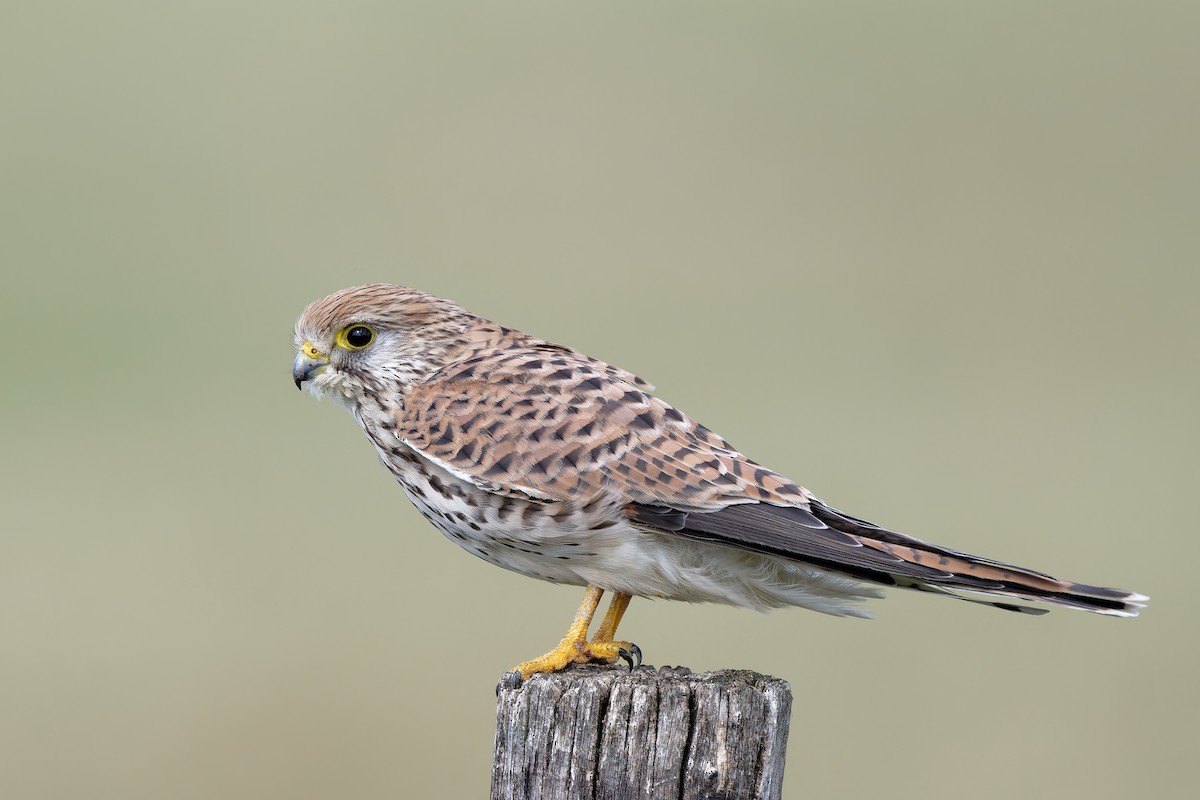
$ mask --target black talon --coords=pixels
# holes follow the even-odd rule
[[[629,644],[633,655],[636,660],[636,664],[632,666],[635,668],[641,666],[643,661],[643,654],[639,647],[635,644]]]
[[[619,657],[627,663],[631,673],[634,668],[634,659],[632,654],[624,648],[620,648],[618,652]],[[640,652],[639,655],[639,664],[640,662]],[[634,646],[635,650],[636,652],[636,646]]]

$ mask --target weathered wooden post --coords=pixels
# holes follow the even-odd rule
[[[725,670],[695,674],[686,669],[640,667],[630,672],[610,667],[582,666],[555,674],[537,675],[516,688],[498,689],[497,723],[491,792],[492,800],[774,800],[780,799],[792,694],[786,681],[747,671]]]

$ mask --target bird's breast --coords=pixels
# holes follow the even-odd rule
[[[398,440],[371,435],[379,456],[417,509],[448,539],[488,562],[525,575],[557,583],[580,585],[587,583],[579,568],[595,566],[618,540],[613,529],[624,523],[624,518],[613,504],[594,503],[546,502],[519,495],[495,493],[456,476]]]

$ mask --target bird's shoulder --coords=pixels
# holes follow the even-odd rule
[[[631,373],[560,345],[516,335],[450,362],[408,392],[396,431],[412,449],[483,486],[550,499],[586,499],[616,492],[633,502],[671,504],[703,509],[758,499],[787,504],[804,503],[806,492],[790,480],[749,460],[719,435],[649,392],[651,387]]]

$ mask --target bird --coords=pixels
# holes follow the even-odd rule
[[[1024,614],[1046,613],[1041,603],[1119,617],[1135,617],[1149,598],[1141,594],[1062,580],[1042,572],[950,549],[872,523],[837,510],[794,481],[742,454],[725,439],[652,393],[653,385],[618,367],[471,313],[449,300],[396,284],[372,284],[343,289],[310,304],[296,321],[292,375],[296,387],[345,405],[415,507],[447,538],[491,564],[551,583],[586,587],[583,600],[559,645],[505,673],[509,684],[583,663],[641,665],[641,648],[615,636],[632,596],[733,605],[761,610],[793,605],[832,615],[870,617],[862,601],[882,596],[882,587],[895,587],[964,600]],[[594,634],[588,633],[605,591],[613,598]]]

